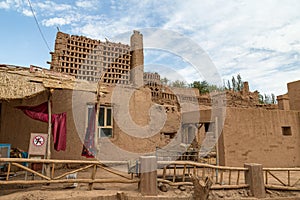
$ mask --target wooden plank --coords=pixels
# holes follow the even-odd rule
[[[219,141],[218,139],[221,133],[221,132],[219,133],[219,128],[218,117],[215,117],[215,136],[216,142],[215,146],[216,150],[216,165],[219,166]],[[221,128],[220,130],[221,131]]]
[[[65,164],[101,164],[105,165],[118,164],[126,164],[129,162],[125,161],[99,161],[93,160],[95,161],[79,160],[66,160],[44,159],[37,159],[19,158],[0,158],[0,162],[10,162],[21,163],[25,162],[32,163],[48,163]]]
[[[288,169],[287,173],[288,171],[288,186],[290,186],[291,185],[290,180],[290,171]]]
[[[7,181],[9,178],[11,167],[11,163],[8,163],[8,167],[6,179]]]
[[[166,166],[164,166],[163,171],[163,179],[166,179]]]
[[[20,168],[32,173],[37,175],[47,180],[51,180],[49,177],[45,176],[42,174],[35,171],[20,164],[16,163],[13,162],[12,165],[14,165]]]
[[[229,177],[228,184],[231,185],[231,170],[229,170]]]
[[[97,165],[95,164],[93,167],[93,169],[91,175],[91,179],[94,180],[95,180],[96,173],[97,169]],[[89,183],[88,189],[91,190],[93,189],[93,182]]]
[[[250,186],[247,184],[242,184],[238,185],[214,185],[210,188],[215,190],[230,189],[238,189],[247,188]]]
[[[47,146],[46,159],[50,159],[51,157],[51,140],[52,124],[52,115],[51,100],[53,89],[48,89],[48,131]],[[50,173],[50,165],[46,165],[46,175],[50,177],[51,176]]]
[[[128,177],[124,175],[109,168],[101,165],[98,165],[100,168],[104,170],[119,176],[130,180],[131,178]]]
[[[206,168],[202,168],[202,180],[205,180],[205,172]]]
[[[299,183],[300,182],[300,178],[291,186],[293,187]]]
[[[124,184],[138,183],[139,181],[139,179],[132,180],[116,179],[97,179],[93,180],[89,179],[61,179],[59,180],[22,180],[4,181],[0,181],[0,185],[20,184],[27,185],[34,184],[59,183],[126,183]]]
[[[220,177],[220,185],[223,185],[223,170],[219,172],[221,173]]]
[[[239,185],[240,171],[238,169],[237,174],[237,178],[236,185]]]
[[[267,172],[273,177],[284,186],[285,186],[287,185],[272,173],[269,171]]]
[[[213,189],[217,190],[226,189],[238,189],[247,188],[250,186],[247,184],[242,184],[238,185],[214,185],[210,188]],[[162,179],[158,179],[158,182],[160,182],[168,184],[171,186],[173,186],[188,185],[193,186],[193,183],[191,182],[176,182],[174,183],[171,181],[166,180]]]
[[[185,178],[186,170],[186,165],[184,165],[183,173],[182,182],[185,182]]]
[[[263,168],[264,171],[300,171],[300,168]]]
[[[212,170],[211,175],[211,179],[214,180],[215,170],[216,169],[210,169]]]
[[[231,167],[219,166],[211,165],[203,163],[201,163],[190,161],[159,161],[156,163],[164,165],[174,165],[172,164],[181,165],[188,165],[195,166],[201,168],[203,167],[216,169],[225,170],[236,170],[245,171],[249,170],[247,168],[239,167]],[[300,172],[300,167],[299,170]]]
[[[171,186],[174,186],[187,185],[193,186],[193,183],[191,182],[174,182],[167,180],[163,179],[159,179],[158,177],[157,181],[160,182],[168,184]]]
[[[174,169],[173,178],[173,182],[175,182],[176,176],[176,165],[174,165]]]
[[[55,167],[55,163],[52,163],[52,166],[51,179],[55,178],[54,177]]]
[[[265,185],[265,188],[268,189],[280,190],[295,191],[300,191],[300,188],[293,187],[287,186],[272,185]]]
[[[84,170],[89,168],[93,166],[93,164],[87,166],[71,171],[67,172],[61,175],[54,178],[53,179],[55,180],[60,179],[70,174],[71,174]]]

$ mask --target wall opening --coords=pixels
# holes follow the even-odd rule
[[[290,126],[282,126],[282,134],[285,136],[291,136],[292,135],[291,128]]]
[[[183,130],[182,139],[182,143],[187,144],[191,144],[194,139],[195,139],[197,130],[195,126],[190,124],[191,125],[188,125],[184,126]]]
[[[112,107],[102,106],[100,106],[99,115],[97,116],[98,122],[97,120],[97,125],[96,129],[98,133],[98,136],[99,138],[104,137],[113,137],[113,114]],[[87,120],[86,127],[88,128],[89,123],[92,118],[92,116],[94,113],[95,105],[93,104],[88,104],[87,107]]]
[[[100,109],[98,119],[98,137],[113,137],[112,123],[113,119],[112,112],[112,107],[100,106]]]

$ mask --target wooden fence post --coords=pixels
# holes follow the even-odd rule
[[[155,156],[141,156],[139,160],[140,160],[140,172],[139,170],[140,176],[140,183],[139,188],[142,195],[147,196],[157,196],[157,161]]]
[[[254,197],[259,198],[263,198],[266,196],[265,189],[263,174],[263,168],[261,164],[248,163],[243,165],[245,166],[243,167],[248,168],[248,171],[245,171],[245,183],[249,185],[250,190]]]
[[[96,176],[97,166],[97,164],[94,164],[92,171],[91,177],[92,181],[94,181]],[[89,183],[88,189],[91,190],[93,189],[93,182]]]

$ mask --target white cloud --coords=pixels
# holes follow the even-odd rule
[[[36,10],[41,11],[45,11],[50,12],[47,14],[52,14],[52,13],[65,11],[70,10],[72,9],[72,5],[61,3],[56,3],[53,1],[46,0],[48,1],[37,2],[33,4],[33,6]]]
[[[227,75],[223,78],[228,78],[239,73],[251,83],[253,81],[258,88],[266,92],[268,90],[279,93],[286,88],[286,83],[282,79],[278,79],[278,84],[273,84],[274,80],[273,77],[282,76],[288,75],[291,72],[283,72],[283,66],[294,63],[290,59],[290,55],[299,50],[300,45],[300,29],[299,25],[300,19],[299,11],[300,5],[298,1],[292,1],[285,3],[278,1],[265,1],[267,2],[254,1],[253,3],[245,1],[231,1],[225,4],[220,2],[205,2],[199,3],[195,1],[176,2],[172,5],[177,8],[169,8],[170,12],[165,16],[166,22],[162,23],[162,27],[177,31],[186,34],[199,43],[208,53],[219,70],[220,74]],[[295,74],[299,77],[299,71],[294,69]],[[189,77],[191,73],[183,70]],[[164,15],[168,12],[161,12]]]
[[[32,12],[30,10],[26,9],[24,9],[22,13],[23,14],[26,16],[31,17],[33,16]]]
[[[250,46],[257,48],[264,48],[273,50],[279,52],[288,52],[294,50],[300,51],[299,45],[291,45],[298,41],[300,41],[300,21],[297,22],[292,24],[290,24],[284,25],[284,26],[273,31],[272,31],[265,33],[260,34],[262,35],[257,35],[249,45]]]
[[[0,4],[0,9],[10,9],[10,5],[9,5],[8,1],[1,1]]]
[[[56,18],[52,18],[45,20],[42,21],[42,24],[46,26],[55,26],[59,25],[60,26],[70,24],[71,22],[64,18],[54,17]]]
[[[21,9],[25,3],[23,1],[19,0],[8,0],[4,1],[0,1],[0,9],[13,9],[19,11],[21,11]]]
[[[98,8],[96,7],[98,3],[98,1],[84,0],[79,0],[75,2],[75,4],[78,8],[79,7],[86,9],[94,9]]]
[[[247,80],[258,88],[265,91],[269,90],[281,92],[287,81],[300,75],[296,67],[299,63],[300,51],[300,2],[296,0],[290,0],[286,2],[279,0],[270,0],[262,1],[258,0],[248,1],[244,0],[234,1],[221,1],[199,0],[181,1],[123,0],[117,1],[77,0],[73,5],[56,1],[33,1],[33,8],[44,26],[65,26],[64,30],[72,34],[82,35],[103,40],[106,37],[110,39],[124,32],[147,27],[156,27],[176,31],[189,37],[201,46],[208,54],[225,80],[239,73]],[[28,5],[19,0],[0,1],[0,9],[12,9],[22,13],[26,16],[30,16]],[[182,65],[181,73],[192,78],[193,73]],[[167,43],[169,36],[157,34],[160,43]],[[190,48],[180,44],[177,48]],[[278,78],[278,84],[274,84],[274,77]],[[188,55],[180,55],[184,57]]]

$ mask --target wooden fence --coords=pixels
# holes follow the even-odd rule
[[[265,183],[265,187],[270,189],[289,190],[300,191],[300,168],[263,168],[264,174]]]
[[[84,183],[88,184],[88,188],[92,189],[94,183],[122,183],[126,184],[137,183],[141,180],[132,174],[139,172],[134,170],[130,173],[122,172],[106,166],[117,165],[121,165],[125,166],[130,165],[125,161],[93,161],[71,160],[59,160],[12,158],[0,158],[0,163],[6,163],[7,167],[7,171],[5,177],[0,181],[0,185],[17,184],[23,185],[30,184],[72,183]],[[190,161],[157,161],[158,166],[157,175],[157,181],[163,183],[173,186],[186,185],[193,185],[191,178],[191,176],[198,176],[204,180],[206,177],[210,177],[213,182],[213,185],[211,189],[230,189],[249,188],[249,185],[245,181],[245,174],[248,170],[248,168],[238,167],[232,167],[218,166]],[[269,189],[290,190],[300,191],[300,168],[263,168],[264,176],[264,186]],[[35,180],[25,180],[24,176],[16,178],[17,177],[11,177],[11,170],[13,166],[18,168],[37,177]],[[42,173],[41,170],[34,170],[29,166],[34,163],[38,163],[50,166],[51,169],[49,174]],[[85,171],[91,174],[89,176],[81,177],[74,179],[66,179],[68,175]],[[104,170],[113,176],[109,176],[106,178],[100,178],[96,176],[98,168]],[[59,165],[75,165],[78,167],[71,169],[67,169],[63,172],[57,169]],[[23,164],[27,162],[27,166]]]
[[[23,185],[30,184],[40,184],[63,183],[86,183],[89,185],[89,189],[93,189],[93,183],[128,183],[126,184],[134,183],[138,183],[140,179],[133,177],[133,174],[122,173],[118,171],[106,166],[107,165],[122,164],[127,164],[127,162],[117,161],[108,161],[104,162],[94,161],[70,160],[32,159],[14,158],[0,158],[0,163],[7,163],[7,174],[5,180],[0,181],[0,185],[15,184],[19,184]],[[10,176],[12,166],[15,166],[23,170],[27,173],[33,174],[40,178],[35,180],[25,180],[25,178],[16,180],[15,178]],[[46,165],[50,165],[51,169],[50,174],[45,175],[38,170],[34,170],[29,167],[31,163],[38,163]],[[91,173],[89,177],[86,178],[68,179],[65,177],[68,175],[83,171],[90,169]],[[59,174],[56,169],[57,165],[63,165],[78,165],[77,169],[71,169],[67,172]],[[96,175],[98,168],[102,169],[113,175],[117,175],[117,178],[97,178]],[[28,163],[28,166],[24,166],[24,163]]]
[[[178,185],[193,185],[190,176],[196,176],[201,177],[204,181],[206,177],[210,177],[213,182],[213,185],[211,189],[231,189],[246,188],[249,186],[245,182],[244,176],[244,172],[248,170],[247,168],[231,167],[218,166],[200,163],[188,161],[176,161],[172,162],[158,161],[158,165],[164,167],[158,171],[158,182],[166,183],[173,186]]]

